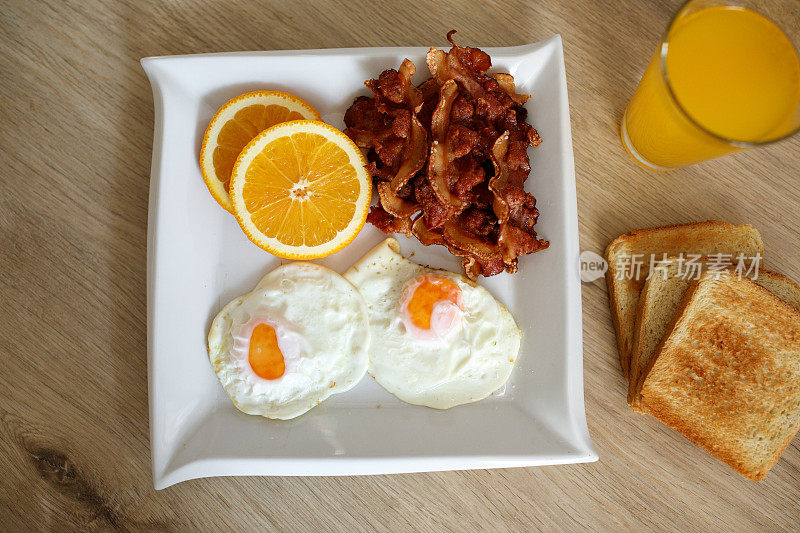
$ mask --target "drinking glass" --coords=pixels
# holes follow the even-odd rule
[[[692,164],[749,148],[782,140],[796,133],[800,128],[800,0],[758,0],[737,2],[706,0],[690,0],[681,7],[672,20],[639,83],[638,87],[623,116],[620,129],[623,144],[635,161],[650,169],[665,170]]]

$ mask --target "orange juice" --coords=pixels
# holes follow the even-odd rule
[[[661,48],[653,57],[623,118],[622,127],[623,141],[637,160],[649,167],[671,168],[690,164],[736,151],[751,143],[759,143],[781,138],[800,126],[800,59],[789,38],[769,19],[751,10],[730,6],[717,6],[678,14]]]

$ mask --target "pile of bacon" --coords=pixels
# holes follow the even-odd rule
[[[538,217],[535,198],[524,191],[524,183],[531,169],[526,149],[541,142],[540,134],[526,121],[527,113],[523,105],[530,96],[517,94],[511,74],[486,74],[491,65],[490,56],[479,49],[458,46],[452,41],[452,31],[446,36],[453,46],[448,53],[432,47],[425,58],[432,77],[418,86],[410,83],[416,67],[406,58],[398,70],[384,70],[377,80],[365,81],[375,96],[357,98],[345,114],[346,132],[358,146],[367,151],[367,167],[378,190],[380,204],[372,207],[367,220],[386,233],[400,233],[418,238],[423,245],[442,244],[461,259],[466,275],[472,278],[516,271],[518,256],[546,249],[550,243],[537,237],[534,227]]]

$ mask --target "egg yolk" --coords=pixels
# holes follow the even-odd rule
[[[285,367],[284,358],[278,344],[276,332],[273,327],[267,324],[260,324],[254,328],[251,336],[249,346],[249,363],[254,372],[260,377],[269,380],[280,378],[285,373]]]
[[[431,276],[424,276],[415,287],[412,295],[407,304],[406,311],[412,323],[419,328],[427,330],[431,328],[431,317],[434,307],[439,302],[448,301],[457,306],[461,291],[457,285],[451,281],[443,278],[439,278]]]

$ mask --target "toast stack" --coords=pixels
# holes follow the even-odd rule
[[[760,264],[742,263],[741,258],[761,258],[763,243],[755,228],[712,221],[698,223],[633,231],[613,241],[606,249],[608,289],[623,371],[628,379],[628,402],[635,411],[652,415],[748,478],[762,480],[791,441],[800,426],[800,287],[781,274],[760,269]],[[644,256],[640,271],[621,275],[620,268],[631,268],[626,256]],[[698,256],[702,267],[687,276],[686,256]],[[721,265],[718,257],[733,257],[729,264]],[[658,262],[650,261],[651,254],[658,257]]]

